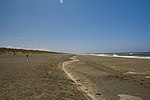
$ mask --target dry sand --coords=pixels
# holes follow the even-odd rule
[[[150,59],[133,59],[129,58],[107,57],[103,57],[83,55],[78,55],[74,56],[65,54],[37,54],[33,55],[29,55],[28,59],[26,55],[8,56],[9,55],[0,56],[0,100],[150,100]]]
[[[150,100],[150,64],[149,66],[150,60],[148,59],[136,59],[126,58],[106,57],[88,56],[86,55],[79,55],[73,58],[74,60],[69,62],[65,64],[64,69],[66,72],[70,77],[78,86],[84,92],[90,97],[94,100]]]
[[[26,55],[20,55],[12,56],[6,55],[0,56],[0,100],[87,100],[83,93],[79,91],[76,87],[76,86],[72,81],[68,79],[66,75],[62,69],[58,67],[58,65],[60,66],[62,62],[66,61],[67,59],[68,61],[71,56],[72,55],[60,54],[37,54],[33,55],[29,55],[29,58],[26,57]]]

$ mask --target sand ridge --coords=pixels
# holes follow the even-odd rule
[[[73,56],[71,59],[70,57],[71,61],[67,61],[62,64],[62,68],[64,71],[68,76],[68,78],[72,80],[73,82],[74,80],[74,82],[77,86],[77,88],[81,91],[85,93],[88,100],[100,100],[98,99],[102,100],[106,100],[103,98],[99,98],[101,97],[97,98],[97,97],[98,96],[94,95],[95,90],[91,87],[93,86],[89,86],[91,85],[90,81],[86,80],[84,80],[85,82],[84,83],[80,81],[81,76],[80,78],[79,76],[79,79],[73,75],[71,75],[73,74],[69,72],[66,67],[67,66],[72,63],[75,63],[79,61],[77,58],[77,56]],[[87,84],[84,84],[85,83]]]

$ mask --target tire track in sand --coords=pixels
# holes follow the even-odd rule
[[[70,64],[76,62],[80,61],[75,57],[77,56],[74,56],[70,58],[72,60],[68,61],[67,61],[61,64],[63,65],[61,67],[63,71],[67,74],[68,79],[74,82],[79,91],[81,91],[85,96],[88,100],[98,100],[92,93],[92,91],[86,89],[89,87],[87,87],[80,82],[78,81],[77,80],[74,76],[67,71],[65,67]]]

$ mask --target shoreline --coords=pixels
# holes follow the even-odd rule
[[[123,58],[127,58],[140,59],[150,59],[150,57],[137,56],[124,56],[112,55],[113,56],[107,55],[95,54],[83,54],[84,55],[99,56],[102,57],[112,57]],[[81,54],[81,55],[82,55],[82,54]]]

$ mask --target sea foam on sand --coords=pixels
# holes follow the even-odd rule
[[[113,54],[114,55],[102,54],[87,54],[89,55],[98,56],[111,57],[117,57],[126,58],[130,58],[143,59],[150,59],[150,57],[146,57],[134,56],[121,56]]]

